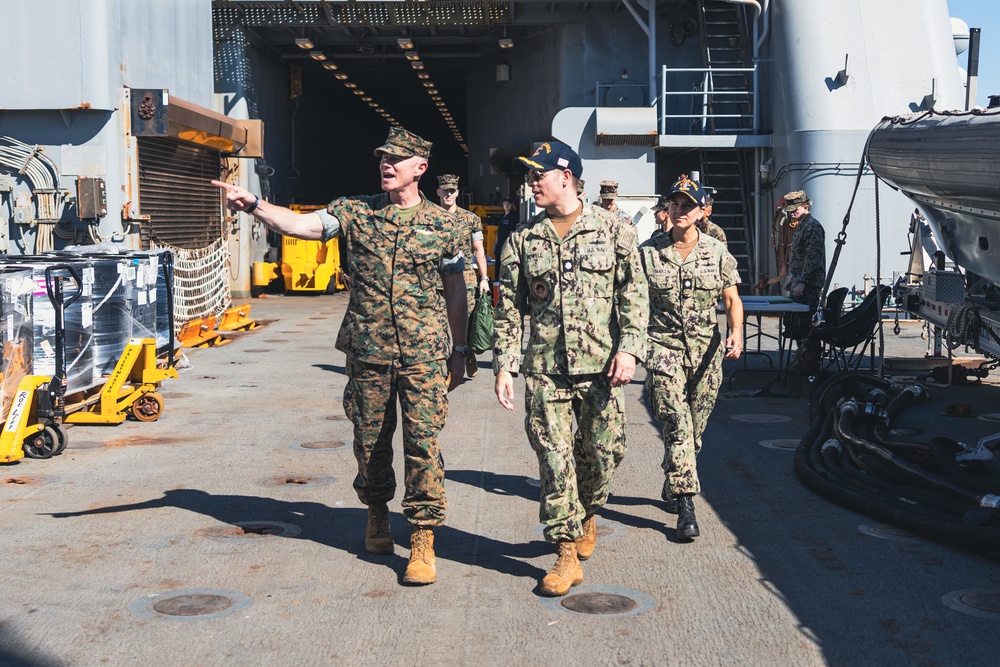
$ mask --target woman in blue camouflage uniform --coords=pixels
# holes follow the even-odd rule
[[[647,387],[654,416],[661,421],[665,452],[662,465],[666,475],[662,494],[669,512],[678,513],[677,538],[688,539],[701,535],[694,512],[693,497],[701,491],[696,468],[696,456],[701,447],[701,437],[716,400],[721,383],[723,358],[737,359],[742,351],[743,308],[737,290],[740,280],[735,259],[720,241],[700,232],[695,224],[703,218],[706,194],[701,185],[682,175],[667,195],[669,216],[672,226],[669,232],[658,231],[638,248],[649,287],[650,303],[647,349]],[[716,309],[720,299],[724,305],[730,333],[723,348]]]

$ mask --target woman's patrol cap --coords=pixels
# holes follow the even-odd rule
[[[700,207],[704,207],[706,203],[706,193],[703,187],[696,181],[690,180],[686,174],[682,174],[678,180],[673,184],[666,196],[667,199],[678,193],[686,195]]]
[[[542,172],[554,169],[568,169],[577,178],[581,177],[583,168],[580,156],[567,145],[560,142],[545,142],[540,145],[530,157],[518,157],[513,160],[513,166],[516,171],[522,174],[535,170]]]
[[[392,127],[384,145],[374,150],[375,155],[385,154],[403,158],[417,156],[429,159],[432,143],[400,127]]]

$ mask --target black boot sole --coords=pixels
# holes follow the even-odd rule
[[[692,526],[687,526],[679,528],[676,531],[677,538],[682,539],[692,539],[700,536],[700,531],[697,525]]]

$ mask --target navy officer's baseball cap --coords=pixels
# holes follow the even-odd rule
[[[674,195],[680,193],[685,195],[701,207],[706,206],[706,192],[699,182],[689,179],[686,174],[682,174],[678,180],[672,185],[666,196],[668,200]]]
[[[554,169],[568,169],[577,178],[581,177],[583,168],[581,158],[574,150],[564,143],[553,141],[540,144],[530,157],[518,157],[513,160],[513,166],[516,171],[523,174],[533,170],[544,172]]]

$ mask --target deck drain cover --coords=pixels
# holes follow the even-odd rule
[[[796,450],[800,442],[798,439],[770,439],[768,440],[764,440],[760,442],[760,446],[773,449],[792,450]]]
[[[217,613],[229,608],[233,604],[233,600],[227,596],[211,594],[195,594],[193,595],[180,595],[166,598],[157,602],[152,605],[154,610],[159,613],[172,616],[198,616]]]
[[[185,589],[171,591],[146,597],[133,603],[129,606],[131,613],[144,618],[152,618],[182,621],[200,621],[230,615],[251,605],[253,600],[248,596],[237,591],[222,589]]]
[[[263,339],[263,342],[272,343],[282,343],[287,342],[287,339],[275,338],[271,339]]]
[[[890,429],[889,434],[896,437],[906,437],[924,434],[926,431],[922,429],[913,427],[895,427]]]
[[[751,423],[779,423],[792,421],[792,417],[782,415],[770,414],[743,414],[733,415],[731,419],[742,422]]]
[[[271,351],[273,350],[267,349],[247,349],[243,351],[249,353],[266,353]]]
[[[349,442],[343,441],[315,441],[311,442],[306,442],[299,445],[300,448],[313,450],[326,449],[342,449],[351,445]]]
[[[877,524],[863,524],[858,527],[859,532],[865,535],[882,539],[888,539],[909,541],[916,542],[922,541],[920,537],[900,527],[890,524],[879,523]]]
[[[207,529],[199,532],[204,535],[215,539],[230,540],[251,540],[269,537],[295,537],[301,532],[301,528],[293,524],[273,521],[244,521],[224,526]]]
[[[335,479],[333,477],[325,476],[318,476],[298,474],[287,474],[285,475],[277,475],[263,478],[257,481],[263,486],[272,487],[282,486],[295,488],[314,487],[328,485]]]
[[[942,602],[951,609],[977,617],[1000,620],[1000,590],[968,589],[949,593],[942,597]]]
[[[594,592],[566,596],[561,602],[562,606],[577,613],[594,614],[617,614],[626,613],[638,607],[638,602],[626,596],[608,593]]]

